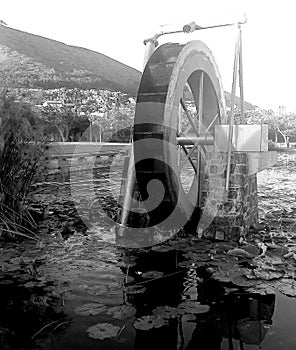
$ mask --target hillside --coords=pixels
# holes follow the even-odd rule
[[[136,94],[141,75],[140,72],[111,58],[100,53],[96,52],[80,47],[70,46],[60,42],[10,28],[4,26],[0,26],[0,71],[1,77],[8,86],[33,88],[50,88],[65,87],[72,88],[76,87],[89,89],[91,88],[106,89],[115,91],[117,90],[134,95]]]
[[[115,91],[119,91],[130,94],[135,97],[141,77],[141,72],[100,53],[89,50],[84,48],[67,45],[61,42],[24,32],[0,25],[0,86],[50,89],[62,87],[71,88],[92,89],[92,88]],[[226,103],[228,107],[230,104],[230,94],[225,91]],[[246,109],[254,109],[257,107],[245,101]],[[240,103],[237,97],[236,104]]]
[[[259,107],[257,106],[252,104],[246,101],[245,101],[244,105],[246,110],[254,110]],[[231,103],[231,94],[227,92],[225,92],[225,98],[227,107],[230,107]],[[236,96],[235,99],[235,104],[238,106],[240,106],[240,98]]]

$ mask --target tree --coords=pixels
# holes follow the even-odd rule
[[[276,128],[277,126],[277,132],[281,134],[283,138],[285,143],[287,144],[287,137],[295,137],[296,135],[296,114],[294,113],[285,113],[283,114],[277,114],[277,123]]]
[[[89,122],[87,118],[76,114],[72,109],[64,107],[58,108],[59,109],[49,106],[45,106],[42,111],[42,118],[45,125],[45,133],[49,135],[54,135],[58,132],[61,142],[70,141],[70,135],[72,140],[76,139],[78,134],[81,135],[84,131],[89,125]]]
[[[242,118],[240,112],[236,110],[235,117],[235,122],[238,124],[267,124],[269,131],[269,138],[275,140],[273,141],[278,142],[279,133],[283,137],[285,144],[287,141],[287,137],[291,137],[296,136],[296,117],[295,113],[276,113],[271,110],[257,109],[255,110],[249,110],[245,111],[244,119]]]
[[[105,110],[105,112],[95,113],[90,116],[91,122],[93,126],[93,135],[95,136],[95,140],[102,140],[102,133],[109,133],[113,134],[112,138],[116,137],[120,139],[120,134],[122,134],[122,138],[124,139],[128,138],[129,139],[130,131],[133,125],[135,109],[135,105],[123,105],[115,104],[110,108]],[[125,135],[128,133],[129,135]]]

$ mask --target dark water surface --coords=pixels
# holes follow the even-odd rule
[[[250,350],[254,349],[273,350],[292,350],[296,348],[296,300],[279,293],[273,293],[267,290],[259,293],[250,293],[243,288],[228,282],[222,283],[211,278],[209,255],[211,248],[210,244],[194,238],[187,239],[183,237],[168,244],[147,249],[127,249],[119,248],[101,239],[101,233],[110,230],[102,224],[85,235],[78,230],[66,240],[55,232],[43,234],[43,244],[27,243],[23,246],[11,244],[1,245],[0,300],[0,349],[48,350],[161,349]],[[273,208],[293,210],[295,197],[294,174],[295,160],[293,156],[282,156],[279,166],[259,174],[260,213],[264,218]],[[111,338],[105,339],[94,339],[89,336],[88,329],[98,323],[116,326]],[[125,312],[116,312],[115,306],[125,306]],[[63,195],[66,203],[68,195],[66,191]],[[198,254],[194,263],[191,257]],[[142,320],[140,326],[134,321]],[[86,305],[85,309],[81,313],[81,307]]]

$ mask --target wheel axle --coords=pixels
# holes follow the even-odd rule
[[[197,136],[194,134],[188,134],[184,135],[180,134],[181,135],[177,137],[177,144],[180,145],[193,145],[197,143],[203,145],[214,145],[214,137],[211,135],[201,136]]]

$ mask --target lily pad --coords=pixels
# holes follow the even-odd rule
[[[88,336],[94,339],[104,340],[105,339],[112,338],[116,337],[120,329],[120,327],[107,323],[99,323],[92,326],[87,329]]]
[[[90,295],[96,296],[106,294],[108,293],[108,287],[105,285],[94,285],[96,286],[89,287],[86,289],[86,293]]]
[[[0,281],[0,285],[10,285],[14,283],[12,280],[5,279]]]
[[[131,285],[133,286],[129,286],[125,288],[126,293],[129,294],[140,294],[145,292],[146,291],[146,287],[145,287],[141,285]]]
[[[226,253],[229,255],[245,258],[249,258],[250,259],[255,257],[253,256],[255,255],[251,254],[245,250],[240,248],[235,248],[230,250]]]
[[[250,280],[240,275],[239,275],[232,276],[231,281],[231,282],[237,286],[242,287],[250,287],[254,286],[257,282],[254,280]]]
[[[75,308],[75,310],[74,310],[77,315],[84,316],[91,316],[100,314],[106,311],[107,307],[103,305],[98,303],[88,303],[86,304],[85,304]]]
[[[112,307],[108,309],[107,314],[112,316],[113,318],[122,320],[127,319],[133,317],[136,313],[136,309],[133,307],[129,305],[122,305],[118,306]]]
[[[278,290],[282,293],[288,296],[295,297],[296,295],[296,288],[295,281],[290,279],[283,279],[283,280],[279,282],[276,286],[277,290]]]
[[[144,272],[141,277],[145,279],[147,278],[148,279],[158,278],[163,276],[163,272],[159,271],[146,271],[148,272]]]
[[[162,245],[158,246],[154,246],[152,249],[152,250],[160,253],[163,252],[168,252],[172,250],[173,250],[175,249],[171,246],[165,245]]]
[[[167,324],[167,320],[160,316],[154,315],[147,315],[149,316],[144,316],[136,320],[133,324],[134,328],[141,330],[149,330],[153,328],[159,328]]]
[[[205,313],[209,311],[210,307],[207,305],[203,305],[198,302],[192,301],[187,301],[178,305],[177,310],[179,314],[196,314]]]
[[[254,287],[251,287],[246,290],[246,291],[250,293],[254,293],[262,295],[275,294],[275,290],[272,287],[265,283],[260,283]]]
[[[255,270],[253,272],[256,277],[256,278],[264,280],[270,280],[279,279],[284,276],[283,275],[281,272],[273,271]]]
[[[219,281],[223,283],[227,283],[231,282],[231,277],[232,277],[230,273],[227,271],[217,270],[219,271],[215,271],[213,275],[212,274],[213,279]]]
[[[182,253],[182,256],[187,259],[192,259],[194,260],[198,259],[198,254],[196,252],[188,251],[190,252],[186,252]]]
[[[175,308],[170,306],[164,305],[166,306],[160,306],[156,308],[152,311],[155,316],[159,316],[165,319],[175,318],[178,316],[178,312],[177,308]]]

